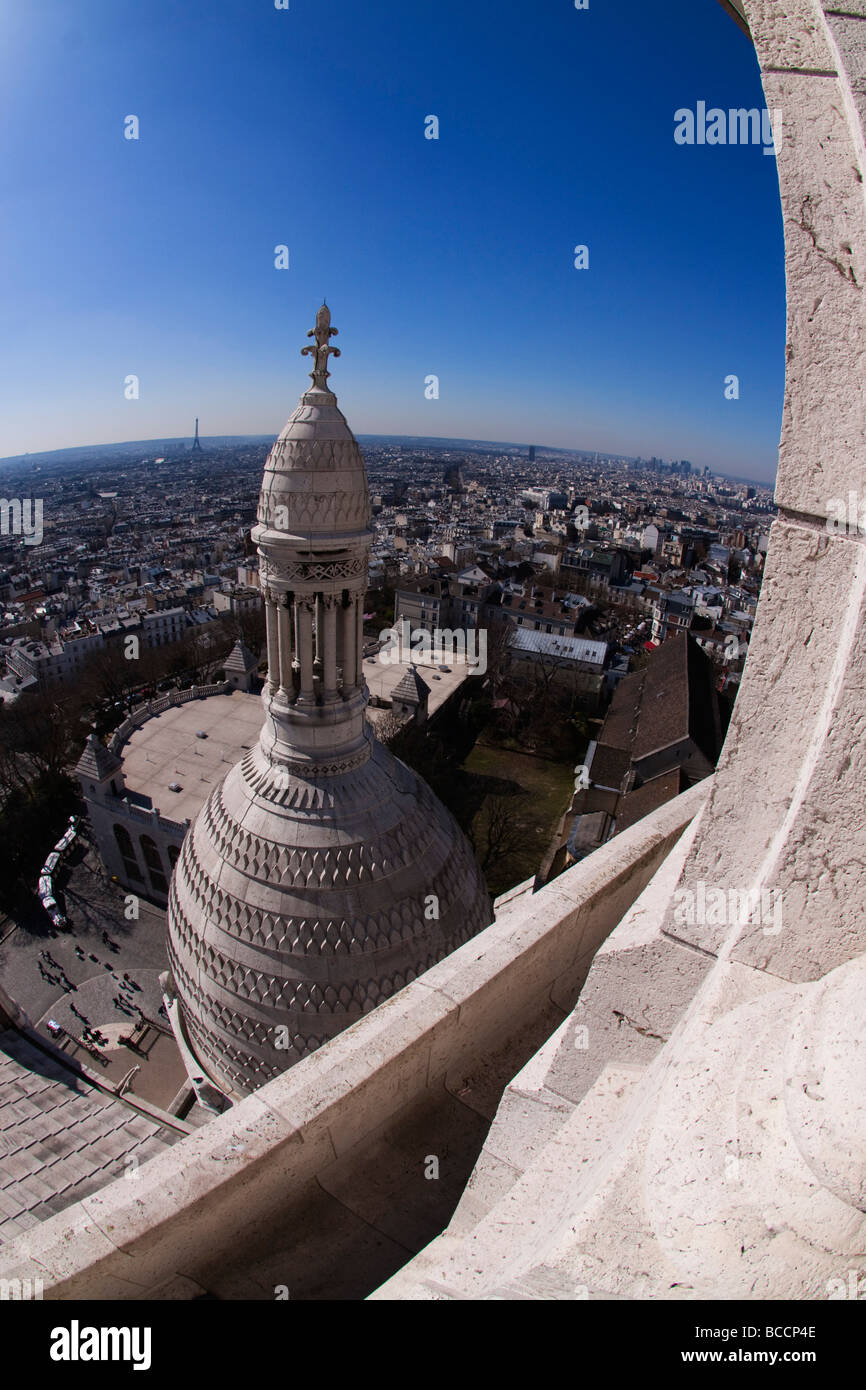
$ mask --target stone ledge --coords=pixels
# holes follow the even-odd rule
[[[565,980],[575,996],[589,959],[643,888],[702,803],[708,790],[706,782],[668,803],[531,897],[522,911],[515,909],[310,1057],[162,1155],[142,1165],[135,1183],[117,1182],[5,1246],[0,1263],[4,1277],[43,1277],[48,1298],[147,1298],[175,1275],[206,1287],[206,1268],[230,1257],[240,1242],[268,1250],[275,1222],[322,1170],[444,1084],[470,1060],[475,1064],[526,1028]]]

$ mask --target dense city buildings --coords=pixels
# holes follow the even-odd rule
[[[715,585],[719,628],[756,598],[773,508],[769,488],[691,473],[685,465],[539,450],[531,464],[518,446],[472,451],[362,438],[373,502],[374,532],[369,571],[371,586],[398,589],[403,615],[458,620],[518,582],[528,593],[540,577],[551,605],[575,593],[651,616],[659,595],[681,594],[692,601],[693,621],[705,616],[702,590]],[[73,464],[5,465],[4,488],[10,496],[40,494],[44,536],[38,547],[11,533],[0,536],[0,643],[11,681],[6,698],[30,678],[47,683],[70,680],[89,653],[136,634],[144,647],[177,641],[197,623],[206,629],[224,616],[241,617],[259,608],[258,563],[249,541],[257,484],[268,445],[251,443],[196,452],[175,444],[173,453],[111,463],[109,450]],[[421,590],[430,597],[427,614],[411,607],[408,594]],[[447,608],[436,585],[447,588]]]
[[[712,684],[727,714],[739,680],[756,610],[773,507],[768,488],[696,472],[688,464],[572,453],[511,445],[470,447],[373,438],[362,441],[372,500],[362,638],[371,698],[367,715],[387,740],[405,725],[448,718],[454,703],[484,681],[500,723],[542,687],[567,691],[570,705],[554,712],[538,749],[555,758],[560,734],[576,711],[600,719],[619,681],[669,641],[687,634],[711,661]],[[0,695],[8,708],[37,696],[83,702],[83,713],[120,758],[119,817],[133,850],[121,853],[119,828],[101,836],[104,862],[119,882],[146,889],[164,904],[168,878],[197,800],[179,815],[187,774],[179,752],[163,787],[147,776],[158,700],[174,719],[196,720],[175,702],[192,691],[242,697],[266,677],[266,636],[259,559],[251,534],[267,442],[206,442],[198,451],[176,440],[130,458],[129,446],[101,449],[70,462],[6,463],[3,486],[8,494],[39,490],[43,532],[40,545],[8,532],[0,545]],[[423,679],[411,666],[420,633],[441,647]],[[78,778],[101,825],[108,784]],[[398,668],[384,664],[383,635],[391,630],[406,639]]]

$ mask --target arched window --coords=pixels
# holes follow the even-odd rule
[[[168,887],[164,872],[163,864],[157,847],[153,840],[147,835],[142,835],[139,841],[143,856],[148,869],[151,884],[155,892],[163,896],[167,895]]]
[[[114,824],[114,834],[123,862],[126,877],[140,882],[144,882],[137,862],[131,838],[126,828],[121,824]]]
[[[173,871],[179,856],[179,848],[173,845],[169,845],[167,851],[170,868]]]

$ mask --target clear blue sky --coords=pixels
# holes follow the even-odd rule
[[[703,101],[723,108],[764,106],[755,53],[715,0],[591,0],[587,12],[564,0],[295,0],[282,12],[269,0],[7,1],[0,9],[0,454],[190,433],[197,414],[204,434],[278,432],[305,386],[309,363],[297,355],[324,294],[341,335],[331,383],[355,432],[452,435],[687,458],[732,473],[771,479],[775,472],[784,371],[784,292],[781,220],[775,162],[757,146],[676,146],[673,111]],[[574,270],[572,250],[578,242],[590,246],[590,270]],[[132,372],[140,378],[140,400],[125,401],[122,382]],[[274,269],[274,246],[289,246],[290,270]],[[140,140],[122,138],[128,114],[140,118]],[[724,399],[724,377],[740,378],[740,400]],[[424,378],[439,375],[440,399],[425,400]],[[439,141],[423,138],[428,114],[440,119]]]

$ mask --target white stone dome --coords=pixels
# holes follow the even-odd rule
[[[189,1039],[202,1065],[221,1088],[240,1095],[254,1089],[327,1041],[488,924],[492,917],[488,895],[472,851],[452,817],[418,777],[371,737],[367,761],[345,772],[313,779],[284,774],[256,747],[217,787],[187,834],[171,885],[169,908],[169,956]]]
[[[169,955],[184,1036],[201,1067],[224,1092],[240,1097],[285,1070],[463,943],[492,920],[490,899],[474,854],[452,816],[418,777],[375,740],[366,719],[362,619],[371,539],[368,489],[361,452],[326,383],[331,318],[323,305],[317,317],[313,389],[305,394],[267,459],[256,530],[268,641],[269,674],[263,695],[265,717],[260,739],[213,792],[188,832],[172,879],[168,908]]]
[[[340,350],[331,346],[329,340],[339,332],[331,326],[329,309],[324,304],[317,313],[315,328],[307,336],[316,338],[316,347],[308,346],[301,353],[313,356],[312,387],[301,396],[299,404],[274,445],[267,460],[260,497],[256,538],[263,545],[276,534],[279,540],[290,539],[313,546],[323,542],[328,550],[367,533],[371,514],[365,467],[360,449],[328,385],[327,357],[340,355]]]
[[[364,461],[356,441],[331,392],[312,391],[305,393],[270,452],[265,469],[258,512],[259,526],[309,544],[339,535],[343,540],[366,530],[370,522],[370,504]]]

